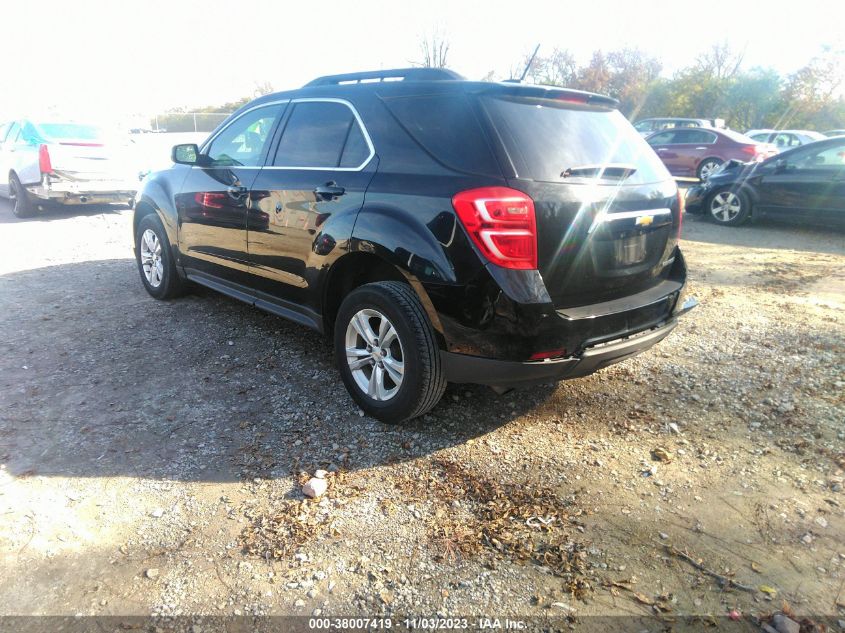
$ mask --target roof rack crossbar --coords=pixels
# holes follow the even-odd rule
[[[458,80],[465,79],[459,73],[443,68],[435,68],[419,67],[417,68],[409,68],[371,71],[323,76],[308,82],[305,87],[392,81],[415,81]]]

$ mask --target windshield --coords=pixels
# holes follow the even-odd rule
[[[518,177],[540,181],[577,183],[595,179],[598,172],[606,179],[617,181],[624,178],[625,184],[639,184],[666,180],[670,177],[663,164],[643,138],[619,111],[545,99],[495,95],[481,96],[481,101],[516,168]],[[621,170],[608,170],[600,172],[583,168],[597,166],[626,166]]]

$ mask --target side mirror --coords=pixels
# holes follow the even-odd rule
[[[200,154],[198,146],[195,144],[180,144],[173,146],[171,154],[172,161],[177,164],[194,165],[198,163]]]

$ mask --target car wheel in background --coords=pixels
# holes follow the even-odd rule
[[[697,175],[701,182],[705,180],[724,162],[717,158],[707,158],[700,163],[697,170]]]
[[[151,296],[157,299],[168,299],[176,297],[184,293],[185,283],[179,276],[174,263],[171,247],[162,223],[155,213],[150,213],[140,220],[136,233],[136,260],[143,285]]]
[[[707,198],[706,207],[709,218],[719,224],[733,226],[742,224],[746,221],[751,211],[750,202],[747,195],[743,192],[729,188],[723,188],[715,191]]]
[[[445,391],[446,381],[433,328],[419,299],[411,288],[403,283],[390,281],[372,283],[361,286],[348,295],[341,305],[335,322],[334,343],[336,357],[344,384],[356,403],[368,414],[384,422],[397,423],[422,415],[436,405]]]
[[[16,174],[12,172],[9,178],[9,197],[13,205],[13,212],[16,217],[21,218],[31,217],[36,210],[30,198],[28,193]]]

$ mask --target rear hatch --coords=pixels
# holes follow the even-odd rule
[[[137,169],[134,174],[131,147],[128,140],[114,134],[108,134],[96,126],[79,123],[43,123],[38,125],[39,135],[48,146],[50,161],[53,171],[58,177],[79,182],[97,182],[114,183],[137,180]]]
[[[526,192],[534,201],[537,229],[539,270],[554,304],[560,308],[605,302],[653,288],[669,277],[681,219],[676,184],[658,157],[609,99],[571,91],[498,85],[477,95],[482,118],[486,120],[510,187]]]

